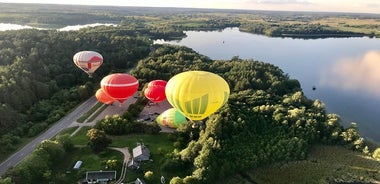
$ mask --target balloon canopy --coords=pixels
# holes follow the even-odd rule
[[[107,94],[101,89],[98,89],[95,95],[95,96],[99,102],[109,105],[116,101],[115,99],[111,97]]]
[[[156,118],[156,122],[160,125],[164,126],[168,126],[172,128],[177,128],[182,124],[187,122],[186,117],[180,112],[176,109],[174,108],[170,108],[162,113]]]
[[[102,55],[97,52],[93,51],[80,51],[73,56],[73,60],[77,67],[78,67],[88,74],[90,76],[101,66],[103,62],[103,58]]]
[[[164,86],[165,87],[167,83],[167,81],[163,80],[154,80],[148,83],[148,87],[157,86]]]
[[[157,85],[158,86],[151,86],[145,89],[144,92],[145,97],[149,100],[155,103],[161,102],[162,101],[166,99],[165,90],[165,88],[166,87]]]
[[[138,80],[134,77],[128,74],[124,73],[114,73],[116,74],[111,74],[103,78],[100,83],[101,87],[102,90],[111,97],[117,100],[121,103],[122,103],[136,92],[139,86],[139,84]]]
[[[171,78],[168,82],[165,89],[166,96],[169,103],[178,110],[191,120],[202,120],[210,115],[215,112],[227,102],[230,92],[229,86],[223,78],[216,74],[210,72],[202,71],[188,71],[176,75]]]

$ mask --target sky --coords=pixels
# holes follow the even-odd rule
[[[13,3],[31,3],[54,4],[69,4],[92,5],[126,6],[137,6],[160,7],[177,7],[200,8],[232,9],[268,10],[302,11],[312,11],[335,12],[346,12],[369,13],[376,13],[380,14],[380,0],[0,0],[0,2]]]

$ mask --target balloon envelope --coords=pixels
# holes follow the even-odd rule
[[[172,128],[177,128],[182,124],[187,122],[186,117],[180,112],[176,109],[174,108],[170,108],[162,113],[156,118],[156,122],[160,125],[164,126],[168,126]]]
[[[216,74],[210,72],[202,71],[188,71],[176,75],[171,78],[168,82],[165,89],[166,96],[169,103],[178,110],[191,120],[202,120],[210,115],[215,112],[227,102],[229,95],[230,91],[229,86],[223,78]]]
[[[165,87],[167,83],[167,81],[163,80],[154,80],[148,83],[148,87],[157,86],[161,86]]]
[[[114,73],[116,74],[111,74],[103,78],[100,83],[101,87],[102,90],[111,97],[117,100],[121,103],[125,100],[127,99],[134,94],[137,90],[139,86],[139,84],[138,80],[134,77],[128,74],[124,73]]]
[[[111,97],[107,94],[101,89],[98,89],[95,95],[98,101],[108,105],[111,104],[116,101],[115,99]]]
[[[147,99],[155,103],[161,102],[162,101],[166,99],[165,91],[165,87],[163,86],[150,86],[144,90],[144,94]]]
[[[94,51],[80,51],[73,56],[73,60],[77,67],[78,67],[84,71],[91,76],[95,71],[97,69],[101,66],[103,62],[103,58],[102,55]]]

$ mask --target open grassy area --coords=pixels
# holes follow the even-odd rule
[[[89,139],[88,138],[86,135],[88,130],[92,128],[93,127],[82,127],[72,138],[73,144],[78,145],[87,145]]]
[[[354,182],[371,183],[380,183],[380,163],[369,157],[365,156],[361,153],[352,151],[340,146],[334,146],[318,145],[313,147],[307,159],[307,160],[284,163],[278,163],[262,167],[243,173],[231,177],[224,183],[230,184],[261,183],[322,183],[331,183],[344,181],[354,183]]]
[[[137,134],[121,136],[110,136],[112,139],[112,143],[109,147],[120,147],[118,148],[128,147],[132,157],[132,150],[136,145],[136,143],[144,143],[149,149],[151,153],[151,158],[154,162],[146,162],[141,165],[140,164],[141,170],[139,171],[128,170],[127,173],[126,182],[134,181],[137,177],[142,178],[146,171],[152,171],[154,174],[153,181],[159,181],[161,176],[163,175],[169,179],[174,176],[173,173],[166,173],[161,169],[161,165],[165,162],[166,158],[166,154],[171,153],[174,149],[172,140],[170,138],[171,135],[168,133],[161,133],[156,135],[142,134]],[[87,144],[88,140],[86,133],[92,127],[83,127],[72,139],[75,145],[84,146]],[[76,160],[81,159],[85,162],[85,159],[98,158],[96,157],[100,157],[96,154],[83,148],[84,152],[79,153],[78,157],[71,158],[67,159],[72,162],[70,166],[71,168]],[[88,167],[84,167],[84,169],[93,168],[97,168],[100,166],[96,164]],[[80,154],[86,157],[84,158],[79,158]],[[80,173],[75,176],[78,178],[80,174],[84,173]],[[175,174],[178,175],[178,173]]]
[[[76,183],[80,179],[85,178],[86,171],[93,171],[106,170],[102,162],[106,160],[115,159],[121,161],[124,159],[123,154],[117,151],[112,150],[108,149],[103,152],[97,154],[93,153],[89,147],[76,147],[75,150],[66,156],[64,161],[57,165],[58,173],[62,173],[60,177],[64,177],[67,183]],[[79,170],[74,170],[73,167],[78,160],[84,161],[81,167]],[[117,176],[118,178],[121,171],[121,168],[117,170]]]
[[[373,33],[378,35],[380,32],[380,21],[377,19],[367,19],[349,18],[333,17],[330,17],[322,19],[315,21],[310,22],[316,24],[328,25],[343,31],[350,31],[360,33],[364,33],[369,34]]]
[[[112,138],[113,142],[111,146],[114,147],[128,147],[131,154],[132,154],[132,149],[137,145],[135,144],[141,142],[145,144],[149,149],[151,153],[151,158],[154,162],[146,162],[140,165],[142,171],[138,171],[128,170],[127,173],[127,177],[125,180],[126,182],[130,182],[134,180],[138,177],[143,178],[144,173],[147,171],[152,171],[154,176],[152,181],[158,181],[153,183],[159,183],[161,175],[171,179],[172,175],[170,173],[166,173],[161,169],[161,165],[165,162],[166,158],[165,155],[173,151],[174,147],[173,148],[173,143],[170,138],[170,133],[161,133],[156,135],[142,134],[138,134],[122,136],[113,136]]]

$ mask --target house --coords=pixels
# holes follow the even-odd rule
[[[134,159],[130,159],[132,160],[128,162],[127,167],[131,169],[139,169],[138,161],[137,163]]]
[[[110,181],[116,180],[116,171],[104,171],[100,170],[102,171],[90,171],[86,172],[86,180],[88,184],[105,184],[109,182]]]
[[[138,146],[134,148],[133,149],[133,160],[136,161],[140,162],[141,161],[146,161],[150,159],[150,152],[148,148],[143,144],[138,144]]]

